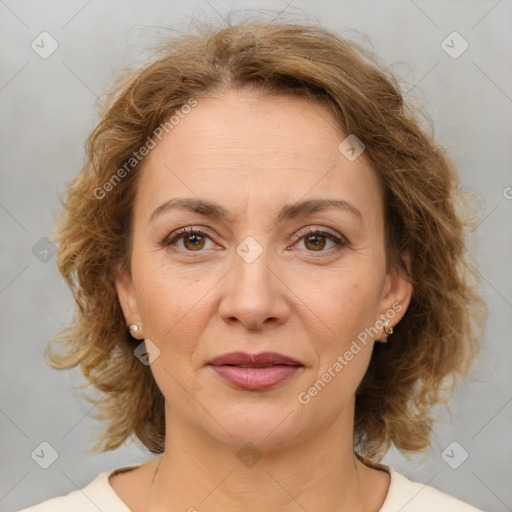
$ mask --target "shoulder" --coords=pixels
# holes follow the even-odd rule
[[[417,482],[412,481],[392,468],[388,467],[391,476],[391,480],[387,496],[379,512],[395,512],[398,510],[404,512],[484,512],[465,502],[443,492],[431,486]]]
[[[107,510],[110,512],[130,512],[130,510],[113,489],[109,482],[109,476],[114,473],[138,466],[139,464],[121,468],[117,468],[111,471],[100,473],[97,477],[84,487],[71,491],[64,495],[54,497],[24,509],[17,512],[68,512],[71,510],[74,512],[98,512],[98,510]]]

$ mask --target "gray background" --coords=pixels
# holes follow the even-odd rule
[[[222,0],[170,1],[24,1],[0,0],[1,67],[0,90],[1,128],[0,145],[1,165],[0,220],[2,229],[0,290],[1,382],[0,508],[10,512],[89,483],[98,473],[151,458],[151,454],[131,443],[112,453],[88,456],[85,452],[102,425],[91,419],[92,407],[72,386],[82,381],[78,369],[60,373],[43,363],[43,349],[50,336],[71,318],[74,301],[56,269],[55,258],[43,238],[52,234],[65,183],[79,170],[82,161],[84,140],[96,122],[95,104],[109,82],[112,69],[141,59],[141,50],[155,42],[156,27],[170,26],[186,32],[193,17],[221,20],[233,7],[245,14],[263,7],[279,14],[284,21],[318,21],[330,28],[364,43],[367,35],[376,51],[409,85],[410,95],[426,107],[434,121],[437,140],[449,148],[465,187],[478,193],[486,207],[473,245],[483,279],[482,290],[490,309],[482,356],[473,373],[476,380],[459,386],[452,403],[453,422],[441,408],[431,453],[421,466],[419,457],[409,461],[393,450],[383,460],[411,479],[427,483],[488,511],[512,511],[511,460],[512,389],[510,372],[512,299],[511,258],[512,184],[511,161],[512,95],[511,36],[512,4],[510,0],[468,1],[306,1],[231,2]],[[48,59],[42,59],[31,47],[31,43],[42,31],[48,31],[60,46]],[[30,456],[43,440],[49,442],[60,455],[48,469],[42,469]],[[455,30],[469,43],[469,48],[455,60],[444,51],[440,43]],[[470,456],[455,470],[440,455],[455,440],[458,444],[447,450],[454,461],[461,460],[465,450]]]

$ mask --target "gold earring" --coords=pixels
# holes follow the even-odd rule
[[[393,333],[393,328],[389,323],[387,320],[383,322],[384,327],[386,334],[390,335],[391,334]]]

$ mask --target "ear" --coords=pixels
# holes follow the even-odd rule
[[[131,276],[127,270],[120,270],[117,274],[115,282],[118,297],[127,325],[136,324],[141,326],[141,318],[138,307],[136,295]],[[141,338],[141,330],[137,333],[131,332],[131,335],[136,338]]]
[[[387,275],[383,289],[383,295],[380,306],[380,318],[384,320],[388,320],[390,326],[394,327],[398,324],[405,314],[409,306],[413,290],[410,276],[412,269],[410,255],[408,251],[402,251],[399,256],[400,261],[391,267]],[[385,332],[383,338],[387,338]]]

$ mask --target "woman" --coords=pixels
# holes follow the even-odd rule
[[[113,450],[133,435],[156,456],[147,462],[103,473],[86,487],[26,509],[35,512],[50,510],[169,511],[414,511],[426,510],[475,511],[473,507],[430,486],[415,483],[379,461],[392,444],[405,453],[428,449],[433,421],[428,414],[434,405],[447,399],[445,384],[465,375],[478,353],[485,306],[475,290],[475,275],[464,253],[468,223],[457,209],[462,198],[457,173],[447,156],[422,129],[417,115],[405,102],[395,79],[364,49],[318,26],[251,23],[176,38],[152,64],[131,72],[115,85],[101,121],[88,139],[88,160],[69,188],[59,231],[58,267],[77,297],[77,320],[53,340],[68,348],[64,353],[48,348],[52,366],[59,368],[80,367],[90,383],[106,394],[99,406],[108,426],[94,447],[102,451]]]

